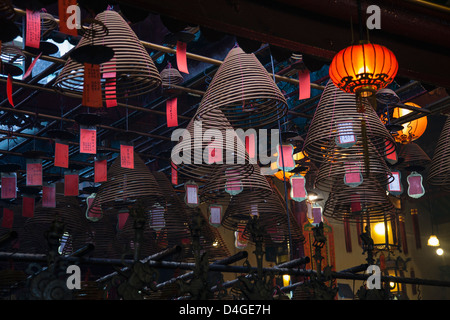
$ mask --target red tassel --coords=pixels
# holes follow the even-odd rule
[[[402,244],[402,250],[404,254],[408,254],[408,249],[406,232],[404,216],[399,216],[399,226],[401,238]]]
[[[350,223],[349,222],[347,217],[345,217],[344,220],[344,230],[345,238],[346,252],[350,253],[351,251],[352,253],[351,235]]]
[[[418,218],[417,209],[411,209],[411,215],[413,224],[413,228],[415,237],[416,247],[418,249],[422,248],[421,247],[420,231]]]

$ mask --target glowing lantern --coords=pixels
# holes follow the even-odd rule
[[[404,130],[398,131],[394,135],[396,142],[403,143],[408,143],[417,139],[425,132],[427,125],[427,117],[425,116],[418,119],[408,122],[402,124]],[[393,111],[393,118],[400,118],[408,114],[413,111],[404,108],[396,107]],[[405,104],[413,107],[420,108],[418,105],[411,102],[406,102]]]
[[[330,64],[329,75],[334,84],[342,90],[348,93],[353,93],[362,97],[367,97],[372,95],[380,89],[384,88],[394,80],[398,70],[398,63],[395,56],[390,50],[383,46],[366,42],[360,42],[359,44],[350,46],[337,53]]]

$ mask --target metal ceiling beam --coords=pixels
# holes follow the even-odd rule
[[[252,0],[216,1],[201,0],[197,1],[169,0],[165,1],[153,0],[133,0],[125,2],[130,5],[194,24],[207,27],[219,31],[286,48],[295,52],[311,55],[329,62],[337,52],[351,44],[351,20],[357,22],[356,1],[350,0],[328,1],[300,0],[256,1]],[[381,30],[370,31],[370,42],[383,44],[393,51],[399,62],[399,75],[435,85],[450,88],[450,65],[448,61],[450,49],[450,28],[448,14],[444,12],[433,10],[411,2],[379,0],[379,1],[362,1],[363,11],[368,5],[377,4],[381,10]]]

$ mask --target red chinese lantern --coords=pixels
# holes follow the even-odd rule
[[[362,97],[367,97],[372,95],[380,89],[384,88],[394,80],[398,70],[398,64],[395,56],[390,50],[383,46],[366,42],[360,42],[359,44],[350,46],[337,53],[330,64],[329,73],[330,77],[334,84],[342,90],[348,93],[353,93]]]

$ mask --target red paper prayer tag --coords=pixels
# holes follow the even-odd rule
[[[5,228],[9,228],[9,229],[13,227],[14,216],[14,212],[10,209],[7,208],[3,208],[3,215],[2,224],[1,226]]]
[[[26,9],[26,27],[25,46],[35,48],[39,48],[40,46],[41,30],[41,23],[40,14],[41,13],[32,11],[33,10]]]
[[[214,141],[208,145],[208,164],[218,163],[219,164],[223,163],[223,156],[222,149],[220,146],[220,144],[215,141]]]
[[[43,186],[42,191],[42,207],[55,208],[56,206],[56,188],[54,185],[51,185],[47,186]]]
[[[346,162],[345,164],[344,162],[345,172],[345,183],[348,184],[358,184],[362,183],[361,178],[360,170],[360,166],[358,162]]]
[[[107,181],[107,161],[106,159],[104,160],[99,160],[95,161],[94,166],[94,182],[103,182]]]
[[[17,197],[17,190],[16,192],[17,184],[17,178],[15,174],[3,174],[1,178],[1,198],[4,199],[13,199]]]
[[[38,162],[31,161],[27,163],[26,168],[26,185],[29,186],[41,186],[42,184],[42,164],[40,161]]]
[[[187,66],[186,49],[186,43],[179,41],[177,41],[176,51],[176,55],[177,65],[179,71],[184,73],[189,74]]]
[[[125,168],[134,169],[134,150],[133,146],[125,145],[121,145],[120,147],[121,167]]]
[[[178,176],[177,167],[172,161],[171,172],[171,180],[172,184],[177,185],[178,183]]]
[[[166,101],[166,110],[167,126],[170,127],[178,126],[177,106],[177,98],[173,98]]]
[[[354,212],[360,212],[362,209],[361,205],[361,201],[359,195],[355,194],[353,195],[351,195],[351,211]]]
[[[100,108],[102,107],[102,101],[101,80],[100,65],[85,63],[84,66],[84,78],[83,87],[82,104],[87,107]]]
[[[78,196],[79,194],[79,175],[77,174],[65,174],[64,179],[64,195],[67,196]]]
[[[286,171],[288,171],[292,170],[295,166],[295,161],[293,157],[293,146],[289,144],[290,145],[284,145],[278,146],[278,157],[277,164],[279,169],[283,169],[283,166]]]
[[[409,186],[409,193],[413,195],[418,194],[422,194],[423,192],[422,181],[422,177],[418,176],[409,176],[407,180],[408,180]]]
[[[80,128],[80,153],[82,153],[95,154],[97,150],[96,149],[96,143],[97,139],[96,134],[96,129],[94,129]]]
[[[319,224],[323,219],[322,215],[322,211],[321,207],[314,207],[314,205],[312,209],[313,217],[314,221],[312,222],[315,224]]]
[[[222,206],[216,205],[211,205],[210,208],[210,215],[209,220],[210,224],[214,226],[218,226],[221,224],[222,214]]]
[[[106,79],[105,86],[105,93],[106,107],[108,108],[115,107],[117,106],[116,93],[116,80],[111,78],[112,79]]]
[[[305,181],[303,176],[299,177],[293,177],[290,179],[291,181],[292,194],[292,198],[305,198],[306,196]]]
[[[12,94],[12,77],[9,73],[8,75],[7,82],[7,97],[9,102],[12,107],[16,107],[14,105]]]
[[[22,216],[30,218],[34,216],[35,202],[35,198],[33,197],[23,197],[22,200]]]
[[[106,78],[105,85],[105,93],[106,107],[108,108],[117,106],[116,93],[116,67],[115,63],[109,63],[102,66],[103,70],[102,76],[105,80]]]
[[[77,5],[77,0],[58,0],[58,5],[59,27],[59,31],[68,35],[77,36],[78,32],[75,25],[76,19],[76,14],[77,14],[76,10],[68,10],[69,6]]]
[[[256,159],[256,148],[255,139],[255,135],[251,134],[252,135],[245,136],[245,142],[246,152],[248,153],[249,159]]]
[[[393,143],[390,141],[386,140],[385,144],[386,150],[386,154],[387,152],[391,152],[390,154],[388,154],[386,155],[386,159],[389,163],[394,164],[398,161],[397,155],[396,151],[393,151],[392,153],[391,151],[394,147]]]
[[[186,193],[185,197],[185,201],[188,206],[196,206],[199,204],[198,193],[198,186],[195,184],[186,184],[185,189]]]
[[[309,70],[302,70],[298,72],[299,84],[299,100],[305,99],[309,99],[310,97],[311,92],[310,79],[310,74]]]
[[[118,215],[118,229],[121,230],[122,230],[128,218],[129,214],[128,212],[119,212]]]
[[[54,166],[59,167],[68,168],[69,164],[69,148],[67,144],[55,142],[55,155]]]
[[[401,192],[402,190],[401,181],[400,172],[396,171],[394,171],[393,170],[392,175],[394,179],[388,186],[388,191],[391,192]]]

